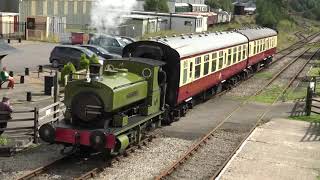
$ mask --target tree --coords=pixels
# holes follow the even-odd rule
[[[288,15],[288,9],[287,5],[286,0],[267,0],[269,1],[263,0],[257,0],[257,4],[256,2],[257,7],[257,11],[256,22],[261,25],[273,28],[276,28],[277,24],[283,19],[290,19],[290,17]]]
[[[144,9],[146,11],[165,12],[169,12],[168,1],[169,0],[145,0]]]
[[[234,1],[230,0],[206,0],[205,3],[206,4],[209,6],[211,7],[209,8],[218,9],[220,8],[226,11],[232,12],[233,10],[233,6],[232,2]]]

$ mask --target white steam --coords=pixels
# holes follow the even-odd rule
[[[92,5],[91,16],[91,25],[92,27],[97,29],[98,33],[113,33],[117,31],[117,27],[122,23],[123,23],[123,19],[121,17],[124,15],[130,14],[130,13],[136,5],[137,4],[136,0],[95,0]]]

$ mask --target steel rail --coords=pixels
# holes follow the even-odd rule
[[[257,93],[255,93],[250,96],[244,101],[235,109],[222,121],[213,129],[186,151],[186,153],[177,160],[166,169],[159,174],[161,175],[156,176],[155,180],[159,180],[163,179],[174,172],[178,167],[184,163],[194,154],[198,151],[198,149],[205,145],[207,141],[211,139],[211,138],[218,129],[221,128],[224,123],[236,112],[240,109],[251,100],[252,97],[256,96]],[[287,85],[283,91],[277,97],[269,107],[269,109],[264,112],[260,117],[253,128],[250,130],[248,136],[252,133],[255,128],[261,121],[270,110],[272,106],[273,105],[277,102],[282,95],[290,86],[291,85]],[[275,80],[283,72],[298,59],[308,51],[310,49],[308,49],[301,54],[292,62],[287,65],[278,73],[272,78],[273,80],[261,89],[265,88]],[[231,159],[234,153],[239,149],[241,145],[244,141],[245,141],[246,137],[239,146],[233,152],[231,157],[229,158]],[[295,76],[294,77],[295,80],[302,70],[296,74],[299,74]],[[225,165],[222,165],[224,166],[219,168],[221,169],[218,174],[217,172],[218,175]],[[224,163],[224,164],[228,164],[227,163],[229,160]]]
[[[16,179],[19,180],[28,180],[38,176],[41,174],[42,174],[48,170],[55,165],[68,159],[71,156],[65,156],[61,158],[49,163],[46,165],[38,168]]]
[[[223,169],[236,153],[242,145],[248,138],[251,134],[256,128],[263,119],[267,113],[268,113],[271,111],[271,107],[281,98],[283,94],[285,94],[292,84],[297,78],[300,74],[305,68],[308,63],[320,52],[320,49],[319,49],[306,61],[308,62],[304,63],[302,67],[297,72],[285,87],[283,90],[277,97],[265,112],[261,115],[259,119],[255,125],[249,132],[246,136],[236,148],[227,159],[220,167],[210,179],[210,180],[214,180],[215,178],[219,176],[219,175]]]
[[[91,170],[83,174],[78,177],[74,178],[74,180],[85,180],[96,177],[99,174],[104,171],[105,168],[110,166],[116,161],[120,161],[122,157],[123,158],[128,157],[130,153],[134,153],[136,149],[143,147],[140,145],[142,145],[146,146],[148,142],[152,142],[152,140],[156,137],[154,136],[149,136],[141,141],[138,145],[135,145],[131,147],[126,150],[125,151],[121,156],[118,156],[112,159],[109,164],[100,167],[94,168]]]

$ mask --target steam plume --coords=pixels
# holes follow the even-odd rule
[[[122,16],[130,13],[136,5],[137,4],[136,0],[95,0],[92,5],[91,18],[91,25],[92,27],[97,29],[98,33],[112,33],[116,31],[118,26],[123,22]]]

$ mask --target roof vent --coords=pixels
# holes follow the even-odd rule
[[[164,42],[168,42],[168,40],[166,38],[162,40],[166,41]]]
[[[191,34],[190,36],[189,34],[189,38],[192,38]]]
[[[199,37],[202,37],[201,33],[200,35],[199,33]]]
[[[174,34],[172,37],[176,37],[177,35]]]
[[[180,35],[181,39],[185,39],[186,38],[182,35],[184,34],[182,34]]]
[[[168,36],[164,36],[163,38],[168,38]]]
[[[205,34],[205,36],[208,36],[210,34]]]

